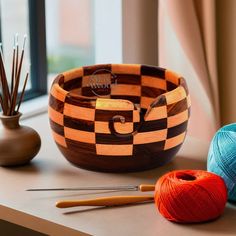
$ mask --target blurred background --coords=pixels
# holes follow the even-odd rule
[[[236,21],[236,0],[148,0],[144,1],[140,0],[51,0],[40,1],[28,0],[0,0],[0,38],[3,44],[4,59],[11,73],[12,49],[14,41],[14,36],[17,32],[19,36],[19,43],[21,47],[24,34],[28,34],[24,67],[22,71],[22,77],[30,69],[30,81],[27,88],[26,100],[38,98],[47,95],[51,83],[54,77],[59,73],[69,69],[86,65],[101,63],[136,63],[158,65],[175,71],[186,78],[190,91],[192,103],[192,113],[188,134],[206,140],[210,140],[217,129],[224,124],[235,122],[236,118],[235,102],[236,98],[236,82],[235,78],[236,70],[236,29],[233,25]],[[46,109],[47,102],[43,102]]]

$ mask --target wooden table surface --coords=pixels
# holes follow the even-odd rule
[[[99,235],[104,236],[109,235],[145,235],[147,236],[156,235],[160,236],[165,235],[185,236],[183,235],[236,235],[236,206],[228,204],[222,217],[215,221],[202,224],[191,224],[185,225],[172,223],[163,218],[157,211],[153,203],[140,204],[127,206],[106,208],[102,207],[98,208],[94,207],[79,207],[67,209],[58,209],[54,206],[56,201],[62,199],[82,199],[96,197],[129,194],[143,194],[138,192],[96,192],[90,193],[85,191],[81,192],[27,192],[26,189],[31,188],[64,187],[118,185],[137,185],[143,183],[147,183],[154,184],[158,177],[169,171],[176,169],[206,169],[206,160],[209,143],[204,142],[191,137],[187,137],[184,146],[174,160],[166,166],[148,171],[123,174],[99,173],[80,169],[73,166],[66,161],[58,150],[52,139],[49,128],[47,114],[44,114],[37,117],[26,120],[23,123],[35,128],[39,132],[42,139],[42,147],[40,152],[31,164],[23,167],[7,168],[0,168],[0,186],[1,190],[0,199],[0,218],[13,223],[50,235],[67,235],[71,236],[76,235]]]

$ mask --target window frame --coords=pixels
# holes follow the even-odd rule
[[[24,100],[27,100],[38,97],[42,95],[47,94],[47,60],[46,47],[46,43],[45,12],[45,0],[36,1],[28,0],[29,22],[30,46],[30,56],[31,66],[30,70],[31,80],[31,88],[26,91],[25,95]]]
[[[30,61],[31,65],[30,70],[30,76],[31,88],[25,91],[24,101],[28,100],[47,94],[47,64],[46,43],[45,8],[45,0],[35,1],[28,0],[28,19],[29,33],[30,49],[29,47],[30,53]],[[0,17],[0,41],[2,41],[2,35],[1,14]]]

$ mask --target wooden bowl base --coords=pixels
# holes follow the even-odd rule
[[[90,153],[85,154],[85,153],[79,150],[73,151],[62,146],[57,144],[59,149],[69,162],[78,167],[89,170],[103,172],[114,172],[118,173],[125,172],[134,172],[147,170],[162,166],[171,161],[174,157],[178,151],[180,149],[181,145],[178,146],[160,153],[153,153],[151,154],[145,150],[141,151],[137,154],[133,156],[103,156]]]

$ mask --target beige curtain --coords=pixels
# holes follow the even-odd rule
[[[235,25],[236,19],[236,0],[149,0],[145,1],[141,0],[122,0],[123,14],[123,63],[140,63],[157,65],[168,68],[177,72],[186,78],[190,91],[192,103],[192,109],[189,127],[188,134],[195,137],[209,141],[220,126],[227,123],[236,122],[236,29]]]
[[[189,134],[202,139],[210,140],[215,131],[219,126],[220,117],[219,106],[218,81],[217,72],[216,42],[215,7],[215,0],[159,0],[159,7],[159,65],[174,69],[185,77],[189,86],[192,103],[192,114],[189,127]]]
[[[217,35],[218,75],[219,79],[220,106],[221,110],[221,121],[222,125],[224,124],[236,122],[236,29],[235,25],[236,21],[236,0],[216,0],[216,13]]]
[[[158,39],[158,31],[157,33],[158,25],[157,17],[158,13],[158,0],[122,0],[122,26],[123,32],[122,36],[123,48],[123,62],[126,63],[150,64],[157,65],[158,63],[158,47],[157,43]]]

